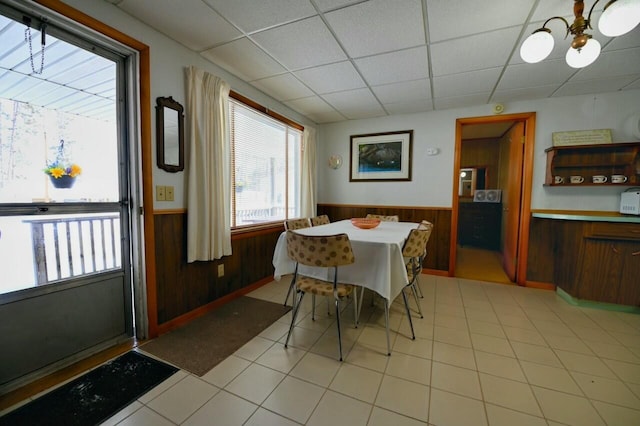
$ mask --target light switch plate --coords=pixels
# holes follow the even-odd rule
[[[165,186],[165,197],[166,201],[174,201],[174,186]]]
[[[166,187],[157,185],[156,188],[156,200],[159,201],[165,201],[166,197],[165,188]]]

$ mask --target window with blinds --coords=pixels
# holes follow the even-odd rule
[[[281,222],[285,219],[299,217],[300,213],[301,149],[302,132],[301,131],[256,110],[234,99],[230,99],[231,136],[232,154],[232,227],[239,227],[255,225],[271,222]]]

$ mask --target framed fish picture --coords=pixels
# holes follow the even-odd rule
[[[413,130],[400,131],[355,135],[350,136],[350,181],[411,181],[411,159]]]

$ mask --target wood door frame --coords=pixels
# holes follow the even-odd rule
[[[469,124],[487,124],[506,121],[519,121],[525,123],[524,143],[523,174],[521,192],[520,216],[516,283],[521,286],[526,286],[526,278],[530,221],[531,213],[531,193],[533,176],[536,114],[535,112],[462,118],[456,120],[453,184],[449,266],[448,275],[454,277],[457,252],[458,217],[459,211],[458,188],[458,177],[456,171],[460,169],[460,163],[462,143],[462,126]]]

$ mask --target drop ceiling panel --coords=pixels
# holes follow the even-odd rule
[[[420,47],[363,58],[355,60],[356,65],[369,85],[379,85],[411,80],[423,79],[428,77],[428,69],[427,52],[426,47]]]
[[[317,93],[322,94],[365,87],[365,83],[354,67],[351,62],[347,61],[305,69],[295,72],[295,75]]]
[[[493,68],[489,69],[442,76],[433,78],[434,82],[434,98],[443,98],[459,96],[466,94],[491,92],[496,84],[501,72],[501,68]]]
[[[311,16],[317,14],[311,3],[307,0],[262,0],[258,1],[252,0],[203,0],[208,4],[240,28],[243,32],[248,33],[268,28],[286,22],[290,22]]]
[[[312,96],[313,92],[298,80],[290,73],[280,75],[259,80],[253,82],[254,86],[280,101],[290,100]]]
[[[354,4],[362,2],[362,0],[315,0],[314,2],[320,10],[324,12]]]
[[[389,114],[406,114],[420,112],[430,111],[433,109],[431,101],[426,99],[412,101],[408,100],[395,103],[388,104],[384,104],[384,108],[386,109]]]
[[[523,99],[533,99],[546,98],[552,96],[558,85],[550,85],[548,86],[522,88],[507,90],[503,90],[497,89],[494,93],[490,100],[490,103],[500,102],[503,103],[511,101],[517,101]]]
[[[548,60],[543,64],[539,63],[535,64],[525,64],[509,65],[505,71],[498,87],[501,90],[505,90],[518,88],[535,87],[553,84],[560,85],[567,81],[572,75],[576,73],[576,70],[568,66],[564,60],[556,59],[558,60]]]
[[[353,118],[357,117],[361,118],[385,115],[385,113],[381,106],[369,89],[357,89],[353,90],[340,92],[324,95],[324,99],[337,110],[347,117]]]
[[[531,0],[489,0],[479,1],[457,0],[452,1],[432,0],[427,0],[427,11],[429,15],[429,41],[433,43],[441,41],[475,34],[512,26],[522,27],[535,1]]]
[[[554,96],[571,96],[588,94],[593,93],[594,90],[598,92],[612,92],[620,90],[627,86],[635,80],[635,77],[624,76],[622,77],[610,77],[605,79],[591,80],[585,80],[565,83],[558,91],[554,93]]]
[[[422,16],[422,9],[420,0],[372,0],[343,9],[327,13],[325,16],[329,24],[351,57],[361,57],[425,44],[424,27]]]
[[[160,32],[180,42],[191,49],[197,51],[229,41],[240,36],[240,32],[225,20],[209,6],[201,0],[125,0],[117,6],[133,16],[143,16],[145,22]]]
[[[443,42],[432,45],[431,52],[433,75],[438,76],[501,66],[507,62],[519,33],[519,28],[510,28]]]
[[[475,94],[456,97],[442,98],[434,98],[435,109],[442,109],[457,108],[461,107],[465,105],[479,105],[486,104],[489,98],[490,94],[489,92],[485,93]]]
[[[613,77],[633,75],[637,75],[640,64],[640,47],[632,49],[618,50],[611,52],[603,52],[597,60],[589,66],[581,70],[576,76],[572,78],[572,81],[576,81],[593,79],[604,76],[609,78]]]
[[[321,65],[346,59],[345,54],[322,21],[319,17],[314,17],[255,34],[252,38],[265,50],[289,70],[294,70]]]
[[[224,69],[244,80],[249,81],[255,80],[283,73],[287,70],[247,38],[243,38],[208,50],[202,53],[203,56]]]
[[[426,101],[431,98],[430,92],[429,79],[420,79],[422,80],[417,80],[371,87],[374,93],[380,101],[384,104],[396,103],[422,100]]]

